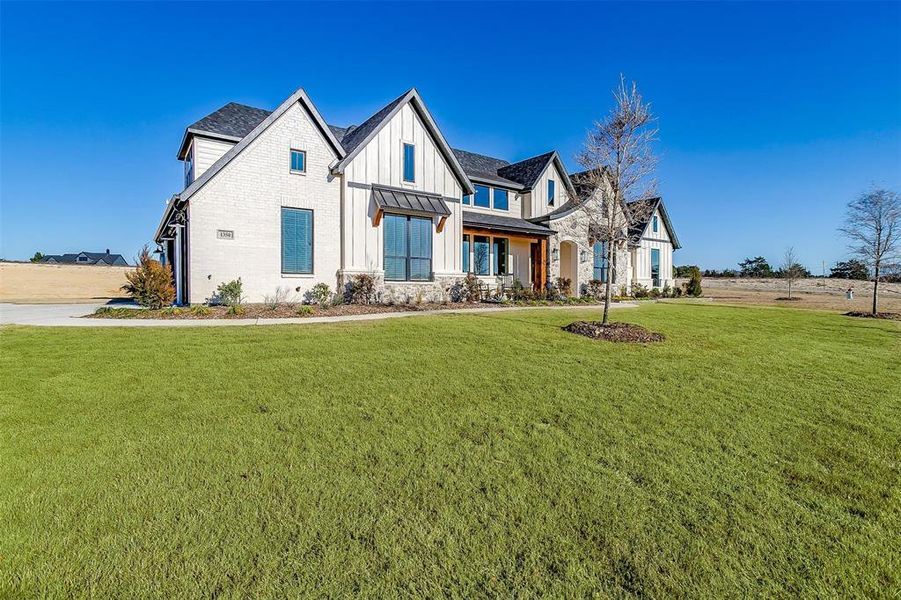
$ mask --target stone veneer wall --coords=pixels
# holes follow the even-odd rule
[[[438,302],[449,301],[453,299],[452,288],[464,278],[459,276],[435,276],[432,281],[414,282],[402,282],[384,281],[384,272],[369,272],[375,281],[375,294],[377,303],[387,304],[392,303],[399,304],[421,302]],[[344,293],[354,276],[361,273],[343,271],[338,274],[338,289],[340,293]]]

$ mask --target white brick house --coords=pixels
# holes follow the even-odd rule
[[[155,236],[164,260],[173,265],[179,304],[209,301],[220,283],[241,277],[247,301],[257,302],[281,288],[299,297],[319,282],[339,290],[354,274],[367,273],[376,277],[381,299],[446,298],[451,285],[471,271],[490,285],[515,278],[527,286],[542,287],[559,276],[571,278],[575,294],[599,273],[598,248],[577,216],[584,208],[556,151],[514,163],[449,147],[417,91],[407,91],[357,127],[329,126],[301,88],[271,112],[231,103],[187,127],[177,157],[185,163],[185,190],[169,199]],[[680,246],[662,202],[657,199],[653,219],[629,225],[630,250],[617,257],[615,282],[628,286],[633,280],[658,287],[672,283],[672,250]]]

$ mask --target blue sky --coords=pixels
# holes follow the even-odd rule
[[[167,197],[181,189],[182,168],[175,155],[185,127],[230,100],[272,109],[294,89],[304,87],[330,124],[357,124],[412,85],[419,89],[451,145],[516,161],[555,148],[570,167],[591,122],[607,113],[619,72],[636,81],[660,119],[660,187],[684,247],[676,254],[675,263],[729,268],[748,255],[762,254],[776,264],[789,244],[812,271],[845,256],[845,243],[835,234],[846,202],[873,184],[901,191],[901,3],[877,3],[387,4],[41,4],[3,2],[0,33],[0,257],[26,259],[35,251],[52,252],[111,249],[131,257],[151,238]]]

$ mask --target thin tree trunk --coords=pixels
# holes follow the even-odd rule
[[[792,287],[792,283],[791,279],[789,279],[788,286],[788,297],[790,301],[791,299]]]
[[[608,241],[605,251],[607,255],[605,297],[602,324],[607,324],[609,319],[609,308],[611,300],[612,280],[611,272],[612,266],[612,257],[611,259],[613,243]]]
[[[872,314],[875,315],[877,314],[877,297],[879,274],[879,265],[876,265],[875,270],[872,307]]]

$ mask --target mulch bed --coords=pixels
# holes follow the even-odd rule
[[[877,312],[877,313],[858,311],[852,311],[843,314],[847,316],[862,318],[869,318],[893,320],[897,320],[901,321],[901,313],[889,312]]]
[[[653,332],[635,324],[616,322],[605,325],[598,321],[578,321],[561,328],[565,331],[595,339],[617,342],[642,343],[660,342],[665,340],[665,335]]]
[[[238,312],[231,311],[225,306],[214,306],[170,307],[162,309],[140,309],[109,306],[100,308],[93,314],[85,315],[85,318],[131,319],[199,320],[216,319],[265,319],[321,317],[440,310],[456,310],[470,308],[492,308],[501,309],[519,306],[550,306],[571,305],[575,307],[582,306],[597,306],[594,302],[537,301],[498,303],[489,302],[463,303],[458,302],[407,304],[344,304],[322,307],[317,305],[281,304],[273,307],[262,304],[244,304]]]

